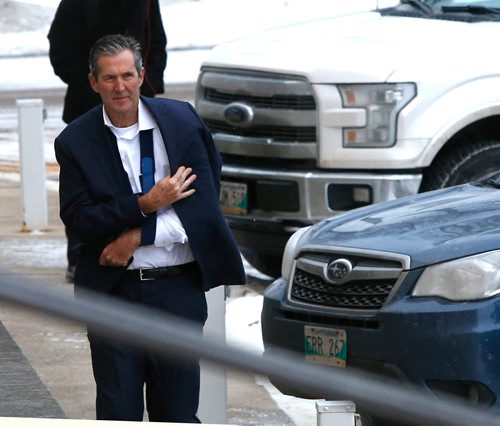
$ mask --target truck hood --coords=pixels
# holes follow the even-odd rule
[[[484,252],[500,248],[500,190],[492,187],[469,184],[418,195],[355,210],[315,224],[303,237],[299,245],[329,246],[355,248],[398,253],[410,256],[412,269]]]
[[[214,48],[203,65],[231,68],[238,68],[304,75],[313,83],[386,82],[398,70],[400,80],[415,74],[415,69],[429,68],[433,73],[439,73],[442,67],[429,65],[442,63],[445,54],[447,62],[456,61],[462,68],[474,63],[473,55],[484,46],[484,41],[496,39],[499,22],[473,23],[405,17],[383,16],[376,12],[366,12],[343,16],[311,21],[255,34]],[[464,43],[468,46],[467,55],[463,55]],[[475,25],[475,31],[470,31],[470,25]],[[448,64],[446,70],[455,69]],[[469,35],[465,41],[464,33]],[[449,42],[458,39],[456,43]]]

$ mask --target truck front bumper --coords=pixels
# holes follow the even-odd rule
[[[245,256],[257,255],[275,259],[275,263],[280,261],[286,243],[290,235],[301,227],[310,225],[325,218],[354,208],[416,194],[420,186],[422,175],[417,173],[397,174],[378,174],[365,172],[339,173],[317,171],[303,171],[263,170],[225,165],[222,170],[222,181],[245,183],[248,189],[248,213],[242,216],[226,214],[226,219],[234,234],[241,251]]]
[[[304,224],[310,224],[350,209],[416,194],[419,189],[422,178],[421,173],[392,173],[354,172],[302,171],[265,170],[225,165],[222,169],[222,181],[246,183],[248,187],[249,210],[247,215],[243,217],[239,216],[239,220],[248,220],[253,222],[261,220],[277,222],[296,221]]]

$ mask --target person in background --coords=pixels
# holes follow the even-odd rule
[[[103,105],[94,108],[69,124],[55,140],[55,153],[60,166],[60,216],[67,228],[83,242],[75,278],[75,296],[80,297],[85,289],[108,294],[143,307],[151,307],[192,321],[201,332],[207,317],[205,291],[219,285],[245,284],[245,273],[239,251],[219,206],[221,159],[208,129],[189,103],[165,98],[150,98],[139,95],[145,76],[139,45],[133,38],[110,34],[98,40],[90,53],[90,82],[94,91],[100,95]],[[197,423],[200,379],[199,363],[186,360],[171,361],[112,339],[103,337],[89,329],[92,364],[97,387],[96,412],[98,420],[142,421],[144,408],[143,388],[146,387],[146,405],[150,421]]]
[[[121,34],[133,36],[143,46],[142,57],[145,70],[144,83],[141,88],[141,95],[152,97],[164,93],[164,84],[163,77],[167,59],[166,45],[167,41],[162,21],[158,0],[61,0],[48,34],[49,44],[49,57],[55,73],[68,85],[64,101],[63,114],[63,122],[69,123],[101,102],[99,95],[91,89],[88,78],[88,57],[90,49],[99,38],[107,34]],[[67,241],[67,257],[68,265],[65,278],[67,282],[73,282],[80,246],[79,240],[66,229]]]

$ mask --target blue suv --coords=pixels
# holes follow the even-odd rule
[[[265,353],[271,353],[278,348],[302,353],[308,361],[340,367],[355,367],[390,376],[415,385],[434,395],[446,392],[486,409],[499,409],[500,402],[500,172],[482,181],[426,193],[358,209],[301,229],[290,238],[283,257],[282,274],[265,292],[262,316],[262,325]],[[303,396],[279,383],[275,383],[283,392]]]

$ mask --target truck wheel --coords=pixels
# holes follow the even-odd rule
[[[487,176],[500,169],[500,141],[490,140],[467,145],[462,145],[434,163],[431,166],[424,175],[424,179],[421,190],[423,192],[461,184],[477,180]]]

